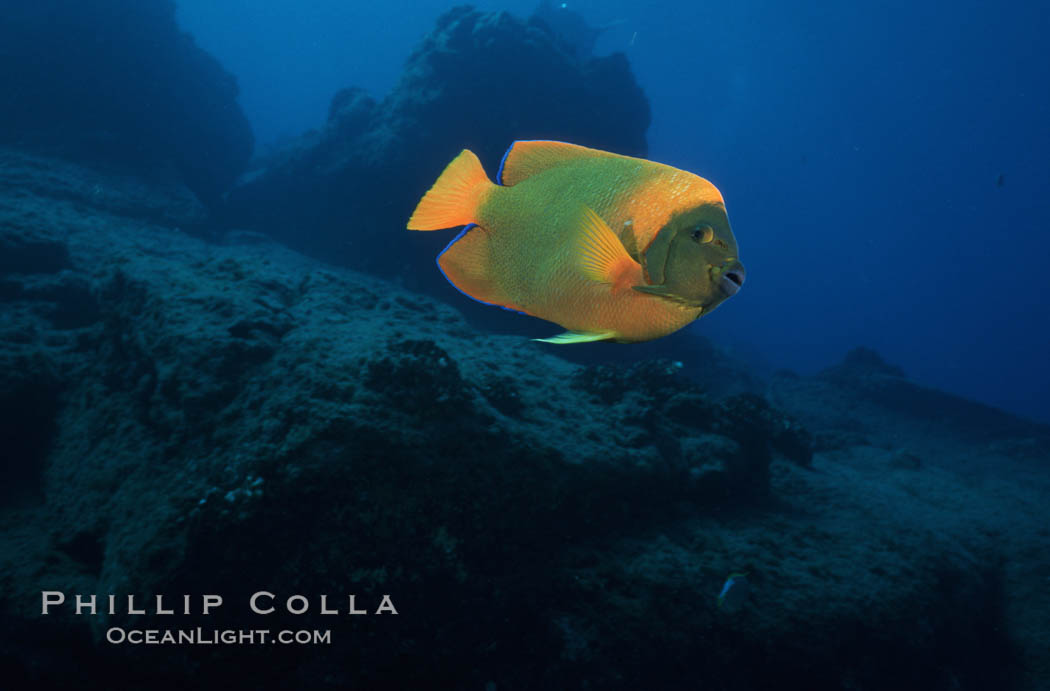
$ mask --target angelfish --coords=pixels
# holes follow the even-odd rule
[[[505,152],[494,184],[489,180],[476,154],[464,149],[448,166],[418,204],[406,227],[414,231],[466,226],[438,257],[438,264],[448,281],[469,297],[557,323],[568,331],[540,341],[563,344],[605,340],[637,343],[670,334],[712,310],[739,290],[746,277],[720,192],[710,182],[694,174],[655,162],[553,141],[517,141]]]

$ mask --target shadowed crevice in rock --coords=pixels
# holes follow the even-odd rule
[[[41,479],[56,430],[56,419],[59,409],[59,384],[54,364],[41,354],[11,352],[10,348],[1,348],[0,353],[0,442],[3,447],[0,464],[0,505],[8,502],[39,501],[43,490]]]

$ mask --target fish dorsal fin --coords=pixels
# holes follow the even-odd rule
[[[503,156],[497,176],[497,184],[511,186],[533,175],[555,167],[566,162],[583,158],[601,158],[606,157],[621,158],[619,155],[568,143],[545,140],[515,141]]]

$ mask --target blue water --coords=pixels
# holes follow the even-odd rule
[[[746,0],[736,3],[640,3],[582,1],[570,5],[594,25],[615,24],[600,37],[596,53],[625,52],[653,107],[649,157],[700,173],[722,189],[748,271],[747,287],[734,300],[693,327],[769,368],[790,368],[807,374],[833,363],[854,345],[872,346],[918,381],[994,404],[1042,420],[1050,420],[1050,325],[1045,264],[1050,253],[1050,64],[1040,43],[1050,32],[1050,10],[1041,2],[998,4],[984,2],[786,3]],[[217,2],[182,0],[177,7],[180,24],[235,75],[260,148],[321,124],[335,90],[355,84],[380,97],[395,85],[405,57],[449,5],[444,2]],[[504,9],[527,17],[534,2],[478,2],[480,9]]]

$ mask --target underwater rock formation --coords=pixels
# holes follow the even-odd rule
[[[930,432],[935,446],[941,444],[941,436],[955,447],[995,445],[1007,440],[1029,439],[1038,440],[1030,455],[1050,457],[1050,440],[1045,427],[979,402],[917,384],[907,378],[899,367],[886,363],[876,352],[866,348],[856,348],[845,355],[843,361],[810,378],[783,376],[775,378],[772,390],[773,400],[789,408],[804,410],[800,420],[807,426],[837,437],[847,445],[858,429],[865,428],[867,438],[860,443],[872,443],[871,439],[879,438],[888,444],[905,429],[915,434]],[[838,406],[808,406],[806,400],[839,400]]]
[[[104,160],[149,176],[171,167],[201,200],[213,207],[249,161],[254,143],[250,127],[237,102],[237,87],[233,77],[177,27],[172,0],[102,0],[80,3],[40,0],[5,3],[0,30],[3,67],[0,71],[0,141],[81,160]]]
[[[464,5],[447,12],[408,59],[401,81],[391,93],[378,103],[358,89],[342,90],[333,97],[328,122],[318,131],[307,134],[255,168],[229,196],[228,223],[264,231],[291,246],[333,262],[389,276],[397,275],[414,285],[434,285],[443,280],[433,271],[422,275],[410,268],[429,263],[450,238],[441,233],[409,234],[402,231],[414,205],[443,168],[463,147],[478,153],[490,176],[495,176],[501,156],[514,139],[560,139],[630,155],[645,155],[650,108],[623,55],[578,60],[547,30],[518,19],[505,12],[483,13]]]
[[[357,272],[333,269],[244,231],[211,245],[172,228],[196,216],[183,189],[159,188],[79,167],[0,151],[0,179],[22,179],[24,185],[0,185],[0,245],[14,257],[0,268],[0,417],[21,440],[4,469],[14,484],[0,498],[0,666],[10,687],[205,688],[809,688],[1009,688],[1049,667],[1038,624],[1050,611],[1040,575],[1047,563],[1038,475],[1021,487],[1002,478],[992,499],[959,472],[944,472],[943,430],[904,427],[908,412],[892,411],[893,424],[846,418],[869,404],[837,379],[783,376],[769,398],[748,394],[719,399],[696,388],[673,361],[582,368],[555,357],[541,344],[479,332],[441,303]],[[148,628],[320,629],[333,632],[324,646],[128,646],[104,642],[113,626]],[[68,606],[40,616],[41,590],[141,596],[219,593],[226,603],[214,613],[135,618],[124,611],[76,616]],[[251,615],[247,599],[259,590],[310,598],[308,614]],[[728,573],[748,573],[750,597],[732,613],[719,609],[716,598]],[[1039,438],[1042,428],[1028,426],[1024,438],[999,437],[969,467],[1003,468],[1007,443]],[[924,462],[910,469],[893,468],[894,451],[905,442]],[[383,593],[392,596],[398,615],[374,615]],[[827,443],[839,429],[869,443]],[[348,616],[347,594],[373,615]],[[341,615],[319,614],[321,594]],[[1031,509],[1000,511],[1003,499]]]
[[[541,26],[557,38],[568,52],[579,59],[585,59],[591,55],[598,38],[602,32],[602,28],[589,25],[580,14],[563,3],[555,4],[547,0],[542,0],[529,18],[530,24]]]

